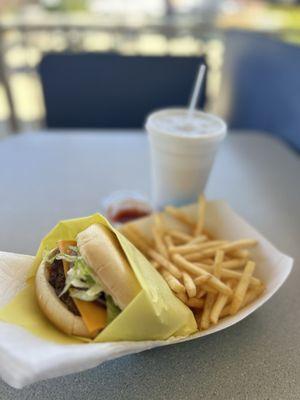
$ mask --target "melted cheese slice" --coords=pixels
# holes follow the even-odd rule
[[[89,332],[93,333],[98,330],[102,329],[106,326],[107,318],[107,313],[105,308],[94,302],[89,302],[74,298],[75,303]]]
[[[76,305],[79,312],[89,332],[92,333],[99,330],[104,328],[106,326],[107,318],[107,313],[105,308],[100,306],[97,302],[89,302],[74,298],[73,300]],[[58,242],[58,247],[61,253],[69,254],[70,252],[69,246],[75,246],[77,245],[76,241],[70,241],[62,240]],[[64,274],[66,275],[69,268],[69,263],[63,259]]]

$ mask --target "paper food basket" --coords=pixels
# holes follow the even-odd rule
[[[256,274],[266,285],[266,289],[261,297],[235,315],[223,319],[216,325],[203,332],[195,332],[195,326],[192,313],[173,296],[170,305],[170,313],[165,315],[168,320],[166,325],[172,329],[162,329],[155,338],[155,330],[150,333],[155,340],[141,340],[148,332],[142,330],[141,336],[132,336],[131,331],[124,328],[128,320],[120,318],[122,327],[129,332],[125,338],[130,339],[122,342],[122,337],[117,333],[118,329],[108,329],[106,333],[102,335],[101,342],[85,343],[66,337],[57,331],[46,321],[41,334],[34,335],[34,318],[27,327],[20,312],[17,323],[14,315],[9,308],[20,295],[28,292],[28,299],[32,294],[27,278],[33,274],[41,255],[41,249],[35,262],[34,256],[0,252],[0,375],[7,383],[16,388],[20,388],[37,381],[81,371],[91,368],[111,359],[161,346],[168,345],[190,340],[194,340],[224,329],[240,321],[261,306],[277,291],[287,278],[293,266],[293,259],[280,252],[264,237],[234,212],[225,202],[219,201],[207,202],[205,228],[213,234],[216,238],[220,237],[229,240],[236,240],[246,237],[257,239],[258,245],[252,252],[252,257],[257,264]],[[152,216],[137,221],[135,225],[146,235],[150,235]],[[197,205],[188,205],[182,209],[192,217],[196,218]],[[37,305],[31,304],[25,304],[27,297],[22,297],[24,309],[32,307],[35,313]],[[166,218],[166,224],[171,228],[176,228],[176,222],[170,218]],[[159,274],[153,268],[154,274],[146,278],[156,282],[155,274]],[[169,302],[168,291],[163,282],[162,289]],[[74,238],[74,233],[64,239]],[[133,268],[135,273],[139,274],[138,268]],[[133,253],[136,258],[135,249],[130,248]],[[56,239],[54,234],[52,238],[54,244]],[[127,313],[127,308],[120,315]],[[175,313],[179,314],[180,318],[176,318]],[[145,299],[141,299],[144,307]],[[139,306],[131,311],[139,310]],[[145,281],[145,287],[150,285]],[[92,222],[94,216],[90,216]]]

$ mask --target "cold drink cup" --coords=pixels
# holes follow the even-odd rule
[[[215,156],[220,144],[226,135],[227,128],[225,122],[220,118],[211,114],[200,111],[194,111],[190,117],[187,109],[181,108],[171,108],[158,111],[153,113],[147,118],[146,125],[151,150],[152,190],[153,202],[156,209],[160,209],[169,204],[180,205],[195,201],[198,195],[203,192],[212,167]]]

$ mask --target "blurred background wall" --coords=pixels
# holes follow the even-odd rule
[[[300,43],[300,0],[257,1],[237,0],[0,0],[0,136],[19,131],[38,129],[44,122],[44,107],[37,67],[44,53],[55,51],[88,52],[103,52],[112,51],[123,54],[184,55],[193,55],[206,54],[209,71],[207,86],[207,109],[214,110],[218,102],[222,77],[222,67],[224,56],[224,34],[227,30],[235,28],[259,32],[293,43]]]

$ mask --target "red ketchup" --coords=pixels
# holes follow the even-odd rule
[[[123,223],[131,221],[148,215],[152,212],[151,208],[147,202],[139,199],[127,198],[129,199],[124,199],[120,200],[110,203],[107,209],[107,215],[108,219],[114,223]]]

